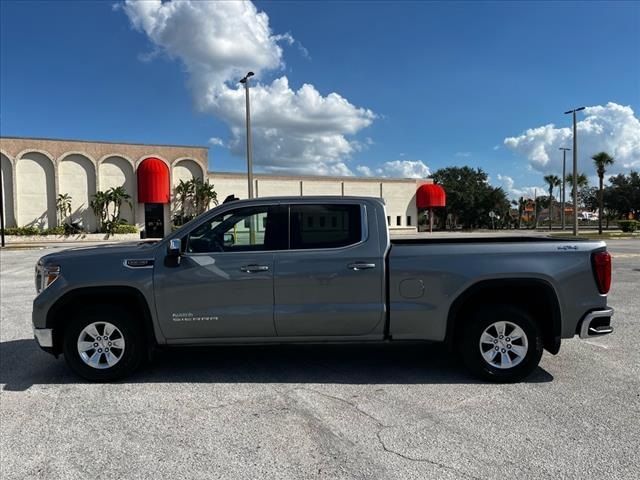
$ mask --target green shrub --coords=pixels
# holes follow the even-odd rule
[[[134,225],[121,223],[121,224],[114,225],[112,231],[113,234],[133,234],[138,233],[138,228]]]
[[[31,226],[27,226],[25,227],[17,227],[5,228],[5,234],[8,235],[27,236],[34,235],[38,235],[42,232],[37,227]]]
[[[52,227],[47,229],[39,233],[42,235],[64,235],[65,233],[65,227],[61,225],[61,226]]]
[[[629,233],[634,232],[639,228],[640,228],[640,221],[632,220],[620,220],[619,219],[618,224],[622,231],[625,232]]]

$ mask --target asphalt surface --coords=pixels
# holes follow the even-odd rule
[[[30,311],[34,294],[33,265],[44,250],[0,251],[1,275],[0,374],[0,475],[1,479],[116,478],[237,478],[241,479],[364,478],[414,479],[515,478],[636,479],[640,470],[640,354],[638,347],[640,296],[640,240],[609,241],[614,257],[614,281],[609,303],[616,308],[615,334],[595,340],[566,339],[558,356],[544,355],[540,367],[527,381],[513,385],[486,384],[469,377],[441,346],[369,346],[245,347],[166,352],[129,380],[114,384],[90,384],[72,375],[61,358],[57,360],[39,350],[31,336]]]

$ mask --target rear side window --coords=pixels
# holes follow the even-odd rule
[[[297,249],[335,248],[347,246],[360,242],[362,238],[361,211],[359,205],[343,204],[334,205],[292,205],[290,209],[290,249]]]

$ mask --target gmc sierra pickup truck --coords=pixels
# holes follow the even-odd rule
[[[470,370],[489,380],[518,381],[536,369],[544,349],[558,354],[562,338],[599,336],[610,333],[613,310],[606,305],[611,279],[611,259],[603,242],[514,237],[432,239],[428,238],[389,239],[384,202],[374,198],[344,197],[286,197],[231,201],[208,211],[156,243],[77,248],[43,256],[36,265],[36,297],[33,304],[33,332],[41,348],[55,355],[63,354],[69,366],[79,375],[92,381],[108,381],[129,375],[158,347],[228,344],[311,342],[447,342]]]

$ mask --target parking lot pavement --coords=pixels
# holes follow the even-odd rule
[[[614,281],[609,303],[616,308],[614,335],[588,341],[566,340],[558,356],[545,354],[540,367],[526,382],[512,385],[485,384],[469,377],[441,346],[314,346],[221,348],[161,353],[153,364],[127,381],[114,384],[89,384],[72,375],[63,362],[40,351],[31,336],[30,309],[34,294],[33,265],[43,250],[1,251],[0,398],[0,476],[4,479],[44,478],[293,478],[387,478],[400,479],[517,478],[636,479],[640,470],[640,352],[638,348],[640,264],[640,241],[609,241],[614,257]]]

